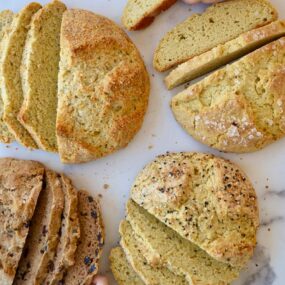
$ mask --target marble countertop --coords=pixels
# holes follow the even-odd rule
[[[111,247],[115,246],[119,241],[118,226],[120,221],[124,216],[124,207],[129,195],[129,190],[136,175],[144,165],[153,159],[156,155],[169,151],[199,151],[208,152],[231,159],[239,165],[249,176],[258,194],[261,220],[261,225],[258,235],[258,245],[256,249],[254,258],[243,272],[240,278],[234,285],[285,285],[285,138],[258,152],[244,155],[228,154],[223,154],[206,147],[197,142],[185,133],[183,129],[176,123],[169,107],[169,101],[173,95],[183,89],[183,86],[171,92],[167,91],[163,84],[164,74],[159,74],[152,69],[152,58],[153,52],[159,40],[167,31],[192,13],[202,11],[206,5],[198,5],[192,8],[180,2],[162,15],[148,28],[139,32],[128,33],[140,50],[145,60],[151,79],[152,85],[150,103],[143,127],[127,148],[107,157],[94,162],[81,165],[66,166],[61,164],[56,154],[50,154],[40,151],[28,151],[15,143],[10,146],[0,145],[0,157],[10,156],[19,158],[39,160],[55,170],[64,172],[71,176],[77,187],[86,189],[96,195],[100,195],[101,199],[106,229],[107,240],[102,265],[102,272],[108,272],[108,255]],[[127,0],[63,0],[70,7],[88,9],[107,16],[120,24],[120,15]],[[17,12],[29,0],[10,0],[8,1],[0,1],[0,9],[11,9]],[[285,0],[273,0],[271,1],[278,9],[281,17],[285,17]],[[46,4],[49,1],[37,1]]]

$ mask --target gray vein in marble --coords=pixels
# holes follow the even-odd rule
[[[283,216],[277,216],[266,220],[266,219],[263,220],[260,225],[262,227],[267,227],[279,222],[284,222],[285,220]]]
[[[285,190],[278,191],[272,190],[265,193],[267,194],[264,195],[269,196],[276,196],[280,198],[285,198]]]

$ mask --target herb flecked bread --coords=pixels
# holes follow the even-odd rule
[[[227,285],[239,276],[240,268],[234,268],[228,264],[219,262],[211,257],[203,250],[194,244],[183,238],[173,230],[162,223],[137,204],[131,200],[127,204],[127,220],[133,228],[136,238],[140,240],[143,247],[142,254],[152,266],[161,267],[166,267],[171,271],[181,276],[185,276],[190,285]]]
[[[256,194],[252,185],[244,173],[234,164],[229,161],[210,155],[198,153],[169,153],[158,157],[146,166],[138,176],[132,188],[131,197],[134,201],[182,236],[195,244],[205,251],[216,260],[236,266],[241,268],[252,257],[256,242],[256,234],[259,223],[259,215]]]
[[[12,285],[13,281],[22,253],[28,233],[32,216],[33,216],[38,197],[42,189],[44,173],[44,167],[39,163],[32,161],[24,161],[8,158],[0,159],[0,192],[1,202],[0,221],[1,225],[0,236],[0,275],[1,285]]]
[[[285,56],[284,52],[285,46],[285,37],[278,40],[267,45],[244,57],[238,61],[215,72],[206,78],[177,95],[173,97],[171,104],[172,109],[176,119],[188,133],[201,142],[222,151],[240,153],[256,151],[277,140],[284,137],[285,131]]]
[[[24,100],[17,118],[29,132],[40,148],[47,151],[56,152],[57,148],[56,130],[55,129],[56,121],[57,99],[57,86],[59,65],[60,43],[60,33],[62,16],[67,7],[62,2],[55,0],[46,5],[33,16],[25,44],[21,67],[21,77]]]
[[[157,15],[166,10],[174,4],[178,0],[128,0],[128,1],[124,10],[122,18],[122,22],[126,29],[131,30],[139,30],[145,28],[151,24],[154,20]]]
[[[278,17],[277,11],[273,7],[268,0],[231,0],[216,4],[206,9],[202,15],[196,14],[190,17],[167,33],[160,42],[155,52],[153,64],[158,71],[166,71],[172,67],[184,62],[213,48],[219,44],[222,44],[237,37],[241,34],[248,31],[275,21]]]
[[[285,21],[278,20],[270,24],[250,31],[243,34],[231,41],[221,44],[216,47],[181,64],[168,75],[165,79],[165,83],[168,89],[171,89],[179,85],[203,75],[244,55],[264,45],[285,35]]]
[[[62,161],[66,163],[75,163],[84,162],[104,156],[126,146],[141,127],[148,102],[149,90],[149,78],[142,59],[137,49],[124,32],[113,21],[88,11],[75,9],[66,11],[63,17],[61,35],[61,55],[58,88],[58,107],[56,127],[59,153]]]

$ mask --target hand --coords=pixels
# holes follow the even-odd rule
[[[221,2],[221,0],[182,0],[186,3],[191,4],[196,4],[201,2],[203,3],[207,3],[209,4],[214,3]]]
[[[96,276],[93,281],[92,285],[109,285],[109,283],[107,277],[103,276]]]

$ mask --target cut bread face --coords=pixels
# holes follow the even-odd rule
[[[44,173],[44,167],[39,163],[31,161],[24,161],[7,158],[5,159],[0,159],[0,189],[1,203],[0,220],[1,224],[0,237],[0,275],[1,285],[12,285],[25,243],[28,233],[31,221],[37,202],[40,193],[42,189]]]
[[[67,7],[61,2],[55,0],[45,6],[35,14],[32,20],[25,44],[21,67],[21,75],[24,100],[18,116],[18,118],[23,125],[29,132],[40,148],[47,151],[57,152],[57,144],[55,127],[56,123],[57,97],[57,88],[59,64],[60,44],[60,33],[62,16]]]
[[[135,239],[139,239],[143,247],[142,253],[148,262],[150,264],[155,267],[166,267],[177,275],[184,276],[190,284],[201,285],[207,284],[209,285],[226,284],[230,283],[239,276],[240,268],[234,268],[228,264],[219,262],[211,257],[203,250],[194,244],[181,237],[180,235],[162,223],[134,202],[131,199],[127,204],[127,220],[133,228]]]
[[[80,229],[80,238],[76,253],[75,254],[75,262],[73,266],[68,269],[64,278],[64,284],[73,285],[79,285],[77,284],[90,285],[94,277],[98,273],[99,260],[101,256],[104,243],[104,230],[99,202],[91,196],[86,191],[78,191],[78,205]]]
[[[267,0],[231,0],[216,4],[206,9],[202,15],[196,14],[187,19],[166,34],[160,42],[155,52],[153,64],[156,70],[161,71],[165,71],[207,51],[217,46],[235,38],[241,34],[248,31],[268,24],[278,19],[278,13]]]
[[[13,284],[16,285],[42,284],[47,274],[49,266],[51,266],[59,239],[59,235],[61,224],[61,217],[64,205],[64,196],[59,175],[51,171],[47,170],[45,176],[46,186],[42,191],[39,198],[34,216],[32,220],[27,241],[18,267],[16,276]]]
[[[121,285],[144,285],[144,283],[143,282],[135,272],[129,263],[126,257],[122,248],[121,247],[117,247],[113,249],[112,248],[110,255],[110,263],[111,269],[118,284]]]
[[[16,140],[26,147],[31,148],[37,148],[36,144],[26,129],[21,124],[18,120],[17,117],[23,102],[23,93],[21,81],[20,70],[25,41],[30,25],[31,20],[33,16],[41,7],[41,5],[33,2],[28,5],[15,16],[11,25],[11,29],[8,37],[4,37],[3,48],[3,53],[1,63],[1,94],[4,105],[3,119],[9,130],[14,136]]]
[[[240,153],[251,152],[259,150],[285,136],[285,75],[284,71],[285,59],[284,51],[285,45],[285,39],[284,37],[251,53],[239,60],[213,73],[198,83],[191,86],[184,91],[173,97],[171,104],[172,109],[176,119],[186,131],[190,134],[197,140],[220,151]]]
[[[160,268],[154,268],[148,264],[146,260],[142,254],[143,247],[139,240],[135,236],[131,226],[127,221],[122,221],[120,225],[121,242],[120,243],[124,251],[128,261],[136,273],[143,281],[147,285],[159,284],[170,285],[176,284],[185,285],[189,284],[184,277],[176,275],[164,267]]]
[[[14,16],[13,12],[8,10],[7,10],[0,12],[0,59],[3,52],[3,47],[4,37],[8,35]],[[0,142],[5,143],[10,143],[12,142],[14,138],[10,131],[9,132],[8,128],[3,119],[4,106],[1,94],[0,97]],[[0,81],[2,77],[1,74],[1,64],[0,66]],[[1,93],[1,89],[0,87],[0,91]],[[1,63],[1,58],[0,61]]]
[[[252,30],[241,35],[239,37],[224,44],[221,44],[205,53],[188,60],[180,65],[169,74],[165,79],[165,83],[168,89],[172,89],[177,86],[186,82],[192,80],[228,63],[233,60],[237,59],[254,50],[260,47],[285,35],[285,21],[279,20],[265,26]]]
[[[154,21],[155,17],[172,6],[178,0],[128,0],[128,1],[124,10],[122,18],[122,22],[126,29],[131,30],[138,30],[143,29],[150,25]]]

